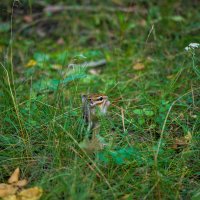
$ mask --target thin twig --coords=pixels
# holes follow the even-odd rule
[[[56,5],[58,6],[52,5],[48,5],[50,6],[45,7],[43,11],[46,12],[57,13],[63,11],[76,11],[93,12],[105,11],[108,12],[121,12],[130,13],[135,12],[142,11],[144,10],[139,10],[135,8],[137,7],[112,7],[106,6],[108,7],[102,6],[70,6]]]
[[[124,110],[125,109],[121,108],[121,112],[122,120],[123,131],[125,132],[126,128],[125,130],[124,116]]]
[[[88,67],[86,68],[98,67],[106,64],[106,60],[104,59],[100,59],[102,60],[94,61],[86,62],[79,64],[74,64],[72,63],[68,65],[69,68],[80,67]]]

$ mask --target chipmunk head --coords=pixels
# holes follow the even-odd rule
[[[92,94],[88,95],[82,95],[82,101],[85,105],[86,101],[88,105],[91,110],[97,108],[98,108],[101,114],[106,114],[107,110],[108,106],[109,108],[110,102],[111,101],[109,101],[107,96],[103,94]]]

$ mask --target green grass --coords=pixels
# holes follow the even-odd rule
[[[3,14],[0,20],[5,24],[0,26],[1,35],[0,42],[1,51],[0,84],[0,181],[5,182],[14,169],[19,166],[21,170],[23,178],[28,178],[30,186],[37,185],[44,189],[43,199],[184,199],[196,200],[200,198],[199,182],[200,170],[200,82],[199,49],[195,49],[195,56],[183,49],[191,42],[200,42],[200,38],[198,33],[200,26],[199,21],[198,2],[189,3],[185,1],[161,1],[157,3],[153,1],[136,1],[137,8],[135,13],[111,12],[105,10],[89,12],[83,10],[79,11],[60,12],[55,14],[51,14],[42,12],[42,6],[35,1],[24,2],[20,5],[14,7],[12,41],[10,35],[10,5],[1,3]],[[87,153],[79,147],[79,143],[83,140],[85,133],[81,110],[81,95],[85,93],[106,93],[113,104],[109,109],[108,115],[100,120],[101,124],[100,136],[108,145],[104,150],[92,153]],[[107,64],[99,68],[101,72],[97,75],[91,74],[90,69],[77,68],[73,69],[66,67],[71,63],[81,63],[100,60],[106,58]],[[94,4],[94,8],[100,6],[128,6],[126,2],[114,1],[107,4],[103,2]],[[177,139],[181,140],[191,134],[188,144],[172,148]],[[32,13],[37,22],[28,24],[23,19],[23,15]],[[137,71],[132,68],[138,62],[144,63],[145,68]],[[26,65],[32,58],[37,64],[29,69]],[[63,38],[64,44],[60,45],[56,42],[59,38]],[[34,15],[41,12],[40,18]],[[75,0],[70,5],[77,5]],[[55,70],[55,65],[62,67]]]

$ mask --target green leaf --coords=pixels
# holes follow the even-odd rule
[[[97,154],[97,158],[101,161],[105,163],[109,163],[109,160],[106,155],[105,152],[100,152],[98,153]]]
[[[39,63],[41,63],[49,61],[50,58],[49,55],[45,54],[46,53],[42,53],[36,52],[38,53],[35,53],[33,57],[34,57],[35,60]]]
[[[171,16],[170,19],[176,22],[180,22],[184,21],[184,18],[182,16],[178,15],[174,16]]]
[[[8,32],[10,29],[10,23],[2,23],[1,21],[0,26],[0,32]]]
[[[155,113],[151,110],[143,109],[145,115],[148,116],[153,116],[154,114]]]
[[[79,74],[75,75],[72,75],[68,77],[63,80],[49,79],[42,79],[38,81],[33,84],[33,87],[36,91],[48,89],[54,90],[58,90],[57,89],[60,84],[66,84],[72,81],[82,78],[86,77],[86,74]]]
[[[91,50],[86,52],[82,55],[85,56],[87,58],[96,58],[103,55],[101,51],[97,50]]]
[[[115,160],[116,164],[119,164],[120,165],[124,163],[124,159],[123,158],[119,156],[120,157],[116,157]]]
[[[132,111],[134,112],[133,113],[137,115],[143,115],[143,110],[141,109],[136,109]]]
[[[139,124],[142,125],[145,123],[145,119],[144,118],[140,118],[138,121]]]

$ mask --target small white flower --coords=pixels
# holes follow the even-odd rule
[[[192,48],[198,48],[200,45],[199,43],[191,43],[188,45]]]
[[[188,51],[193,49],[198,48],[200,47],[200,44],[198,43],[190,43],[186,48],[185,46],[185,50]]]
[[[190,48],[188,46],[184,48],[186,49],[184,50],[189,51]]]

